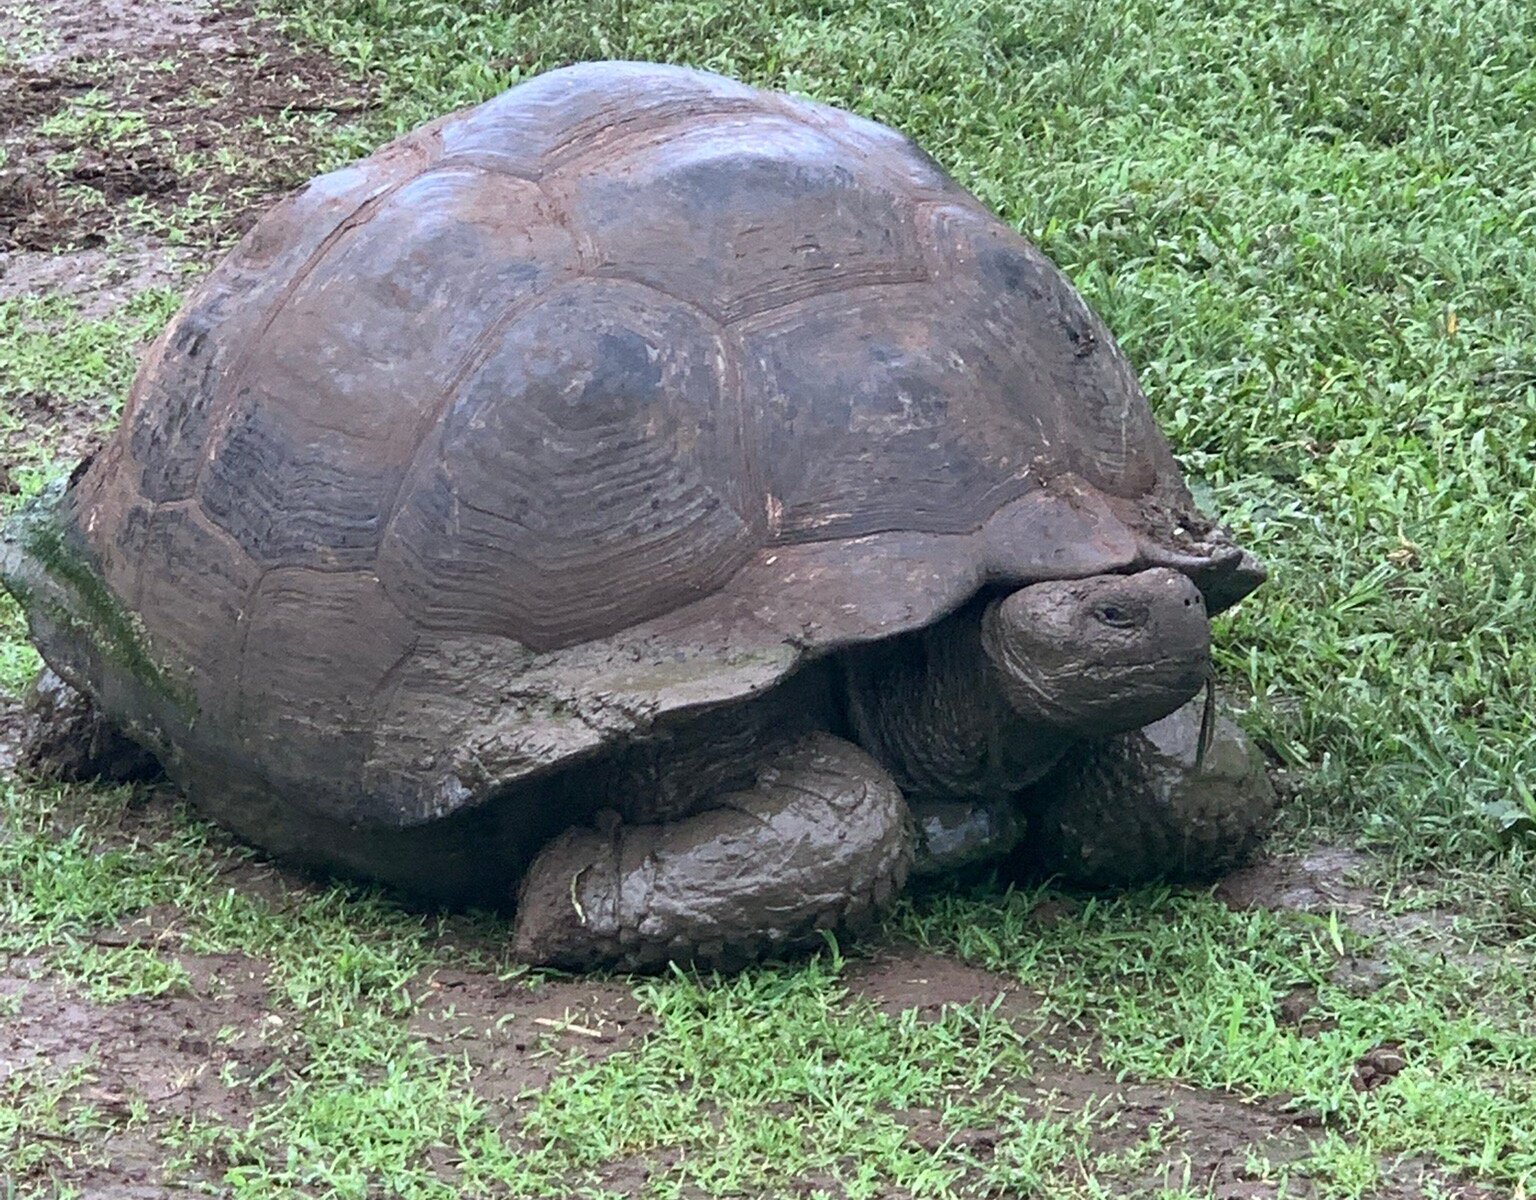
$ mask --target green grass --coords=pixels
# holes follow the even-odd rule
[[[22,696],[39,669],[40,661],[36,653],[25,639],[26,630],[25,621],[19,607],[7,593],[0,597],[0,693],[12,698]]]
[[[1272,565],[1272,580],[1219,625],[1218,659],[1247,726],[1297,783],[1277,844],[1341,841],[1370,848],[1367,914],[1235,913],[1206,895],[1157,890],[1087,901],[984,890],[912,901],[888,931],[1019,981],[1040,999],[1024,1014],[970,1004],[929,1019],[886,1015],[857,993],[855,970],[835,952],[725,980],[676,976],[634,985],[651,1031],[601,1062],[573,1057],[538,1094],[505,1108],[479,1095],[471,1062],[411,1032],[432,969],[511,974],[493,920],[456,924],[405,912],[366,892],[293,886],[276,902],[224,881],[239,853],[186,815],[142,825],[131,795],[8,786],[0,810],[0,950],[101,1003],[190,994],[180,963],[166,948],[99,945],[91,937],[150,910],[175,910],[182,951],[260,958],[278,1026],[246,1031],[273,1051],[270,1075],[247,1081],[249,1117],[157,1126],[171,1166],[241,1196],[901,1195],[1210,1196],[1213,1185],[1190,1165],[1181,1108],[1128,1132],[1112,1108],[1071,1095],[1054,1109],[1031,1092],[1090,1070],[1134,1084],[1167,1079],[1309,1115],[1284,1154],[1254,1152],[1248,1176],[1269,1195],[1392,1196],[1415,1160],[1432,1164],[1426,1196],[1464,1176],[1505,1197],[1536,1181],[1536,975],[1536,757],[1533,514],[1536,473],[1536,13],[1529,4],[1015,0],[1005,3],[448,3],[443,0],[280,0],[291,28],[371,79],[378,105],[333,142],[335,159],[562,62],[613,55],[692,63],[850,107],[903,128],[1067,271],[1125,345],[1201,499]],[[156,293],[103,320],[49,299],[8,301],[0,325],[0,432],[14,398],[38,391],[88,405],[122,394],[129,346],[163,320],[172,298]],[[42,1125],[89,1143],[102,1120],[80,1092],[36,1071],[0,1096],[0,1163]],[[16,693],[33,667],[14,607],[0,602],[0,689]],[[1355,1063],[1381,1042],[1400,1044],[1407,1066],[1379,1088],[1355,1090]],[[10,465],[26,491],[60,468],[41,439]],[[931,1110],[939,1139],[909,1137],[902,1117]],[[51,1160],[25,1161],[27,1186],[48,1187]],[[1276,1015],[1297,994],[1311,998],[1302,1026]],[[1372,989],[1350,983],[1350,965],[1378,961]],[[197,214],[159,215],[166,239]],[[985,1153],[964,1136],[979,1129],[996,1137]],[[59,120],[108,119],[85,104]],[[614,1164],[649,1164],[645,1183]]]
[[[51,28],[48,18],[38,5],[22,0],[18,0],[6,9],[7,25],[0,33],[0,67],[49,50],[57,42],[57,33]]]
[[[0,445],[7,450],[7,466],[23,492],[34,492],[46,474],[68,468],[57,452],[62,435],[71,428],[116,415],[134,372],[138,349],[162,327],[180,304],[180,294],[164,287],[138,292],[106,317],[86,317],[80,301],[65,295],[32,295],[0,300]],[[51,412],[36,412],[38,401],[45,402]]]
[[[147,144],[150,140],[148,123],[142,113],[116,110],[110,97],[97,89],[75,96],[64,109],[43,121],[37,131],[45,137],[67,139],[109,148],[128,149]]]
[[[245,954],[268,964],[269,1003],[278,1025],[239,1033],[269,1041],[278,1056],[268,1078],[252,1083],[253,1115],[239,1125],[193,1120],[164,1133],[186,1170],[215,1168],[232,1196],[602,1195],[605,1168],[632,1159],[665,1161],[645,1195],[783,1195],[812,1178],[831,1196],[1121,1195],[1117,1181],[1180,1162],[1180,1110],[1118,1140],[1103,1095],[1044,1109],[1032,1090],[1056,1087],[1088,1067],[1129,1081],[1171,1079],[1239,1097],[1277,1097],[1327,1123],[1315,1147],[1253,1172],[1276,1182],[1307,1176],[1329,1196],[1369,1195],[1384,1162],[1432,1151],[1442,1165],[1514,1188],[1535,1177],[1536,1041],[1527,1016],[1536,998],[1528,953],[1472,953],[1498,926],[1492,907],[1462,915],[1453,929],[1365,936],[1323,915],[1232,911],[1202,896],[1162,890],[1064,905],[1048,893],[941,895],[904,908],[888,932],[918,945],[949,952],[1024,984],[1039,1002],[1014,1014],[981,1002],[946,1009],[932,1019],[883,1013],[858,992],[849,962],[833,950],[800,964],[759,968],[730,979],[681,976],[637,983],[634,993],[655,1026],[642,1040],[596,1064],[573,1058],[547,1088],[507,1113],[475,1094],[469,1062],[411,1032],[431,970],[445,967],[520,978],[502,954],[496,922],[429,919],[403,912],[367,892],[286,886],[276,899],[220,883],[240,860],[223,836],[180,815],[125,840],[133,794],[8,789],[0,801],[8,836],[0,846],[0,950],[102,1002],[187,992],[185,976],[168,950],[91,938],[148,911],[175,911],[179,954]],[[1408,1065],[1388,1086],[1361,1094],[1350,1083],[1356,1060],[1381,1041],[1399,1042]],[[1276,1020],[1280,1000],[1309,988],[1314,1031]],[[1370,955],[1383,959],[1375,990],[1361,995],[1339,968]],[[944,1137],[922,1146],[907,1138],[901,1113],[929,1110]],[[88,1102],[60,1093],[48,1111],[65,1127],[96,1120]],[[40,1118],[34,1106],[7,1110],[0,1095],[0,1132]],[[979,1128],[996,1137],[996,1152],[978,1157],[960,1137]],[[451,1172],[423,1168],[432,1151],[447,1151]]]
[[[100,1127],[99,1116],[90,1105],[70,1105],[67,1098],[89,1078],[86,1064],[78,1064],[62,1072],[44,1069],[23,1070],[9,1075],[0,1085],[0,1148],[6,1152],[3,1168],[21,1178],[53,1165],[70,1152],[67,1148],[89,1142]],[[0,1174],[0,1185],[8,1182],[10,1177]]]
[[[157,333],[179,305],[181,296],[171,289],[155,288],[136,293],[105,317],[85,317],[81,301],[60,295],[32,295],[0,300],[0,453],[15,495],[0,494],[0,516],[74,465],[60,454],[59,446],[68,432],[113,420],[132,379],[138,347]],[[21,696],[39,668],[37,656],[25,639],[25,622],[12,596],[0,590],[0,698]]]

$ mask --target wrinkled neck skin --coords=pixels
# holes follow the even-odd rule
[[[844,657],[849,718],[857,742],[890,771],[909,798],[990,801],[1008,798],[1046,773],[1076,739],[1064,729],[1021,716],[1010,704],[1001,678],[981,639],[983,608],[975,604],[931,627],[891,642],[853,648]]]
[[[996,800],[1011,796],[1043,775],[1078,740],[1103,738],[1145,726],[1175,711],[1202,689],[1209,673],[1209,621],[1200,592],[1187,577],[1164,567],[1138,573],[1035,584],[1001,597],[977,601],[935,625],[908,636],[845,653],[849,719],[859,743],[886,766],[912,798]]]

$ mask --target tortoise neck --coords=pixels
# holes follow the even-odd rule
[[[982,606],[977,603],[922,631],[844,653],[845,675],[850,726],[856,740],[897,778],[908,795],[925,798],[999,799],[1011,796],[1046,772],[1073,741],[1072,735],[1055,724],[1021,715],[1003,691],[999,672],[981,642]]]

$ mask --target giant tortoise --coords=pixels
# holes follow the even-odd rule
[[[1137,876],[1219,868],[1253,844],[1272,795],[1229,723],[1216,727],[1216,755],[1193,748],[1209,666],[1209,620],[1262,581],[1261,565],[1197,509],[1122,351],[1062,275],[898,132],[848,113],[695,70],[611,61],[556,70],[410,133],[362,161],[314,180],[271,210],[193,294],[147,355],[111,444],[10,525],[3,570],[47,662],[159,760],[201,808],[254,843],[304,864],[373,877],[445,903],[516,903],[516,950],[529,960],[573,966],[739,961],[866,923],[888,905],[910,873],[1008,852],[1021,837],[1102,875],[1124,849]],[[1155,788],[1137,783],[1148,727],[1174,738]],[[1195,804],[1169,803],[1167,763],[1203,788]]]

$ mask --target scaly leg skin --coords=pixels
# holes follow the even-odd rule
[[[852,932],[873,923],[903,888],[913,856],[911,817],[904,798],[889,774],[857,746],[827,733],[814,733],[762,754],[753,787],[720,795],[712,807],[691,817],[655,824],[608,823],[608,829],[570,829],[544,849],[526,875],[518,900],[513,952],[523,961],[577,970],[606,966],[651,970],[672,961],[731,967],[786,949],[817,944],[823,930]]]
[[[1185,881],[1212,878],[1240,864],[1264,838],[1278,802],[1260,754],[1231,720],[1218,717],[1202,762],[1197,763],[1205,700],[1200,696],[1165,718],[1134,732],[1076,746],[1050,774],[1019,798],[1029,827],[1022,854],[1029,868],[1089,886],[1129,886],[1159,879]]]
[[[46,667],[32,683],[25,705],[29,723],[18,760],[22,771],[39,778],[64,782],[132,783],[153,780],[161,771],[153,754],[126,736],[102,715],[90,699]]]

